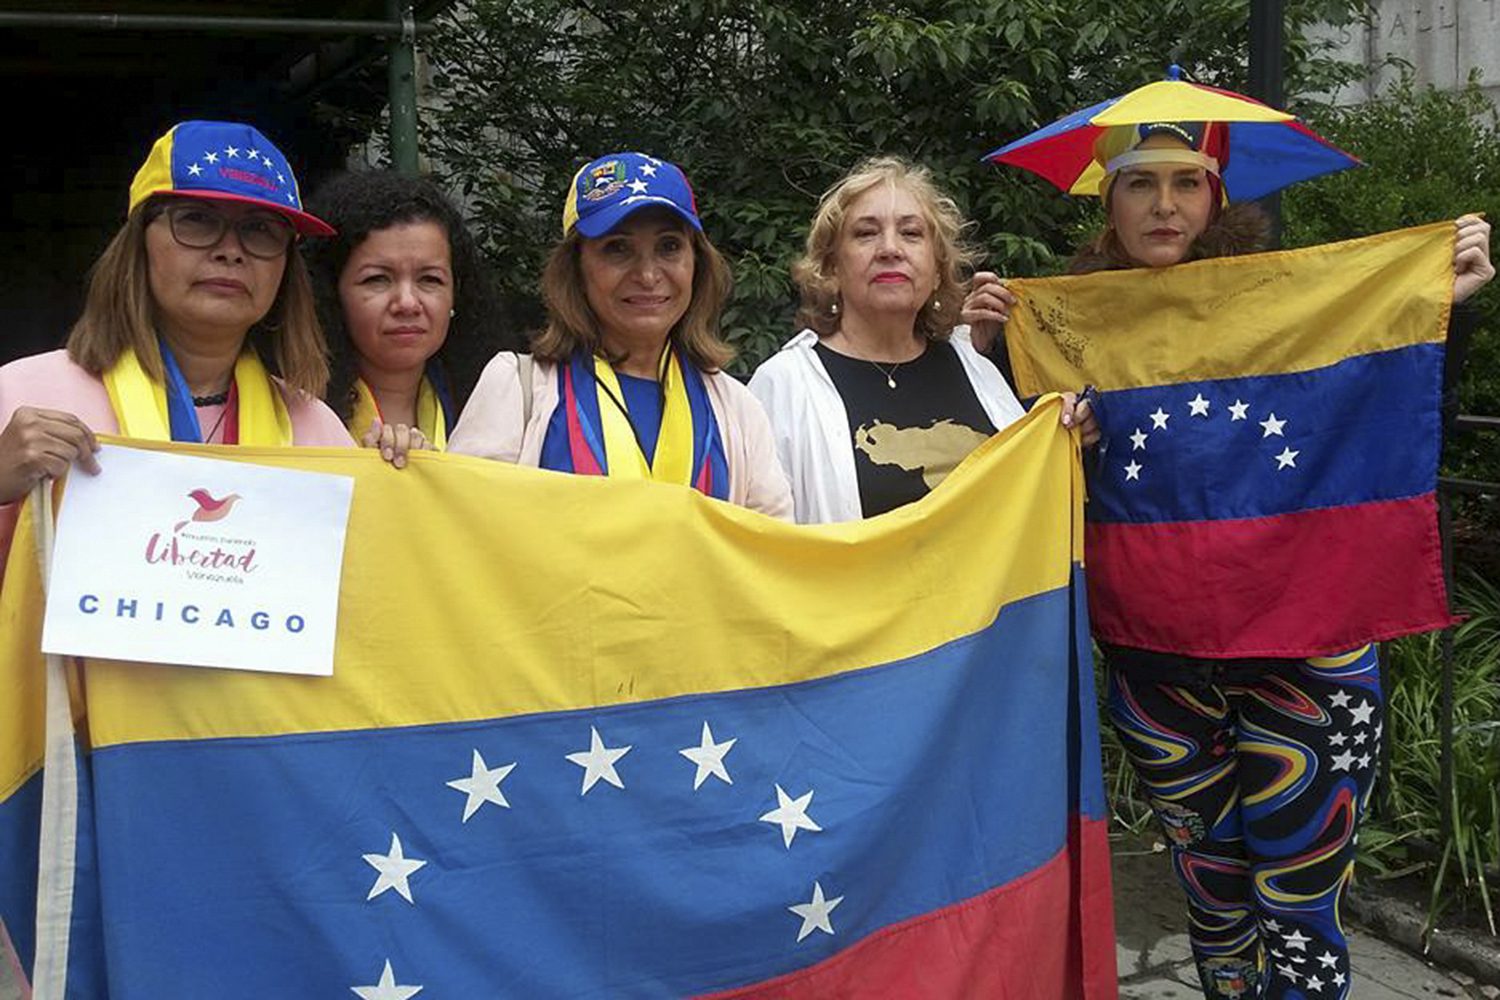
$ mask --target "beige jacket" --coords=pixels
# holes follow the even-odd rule
[[[525,416],[517,354],[501,351],[487,365],[449,438],[448,451],[537,467],[547,426],[559,402],[557,365],[538,360],[532,369],[530,413]],[[784,520],[792,518],[791,489],[776,457],[770,424],[761,406],[743,385],[725,373],[704,374],[706,388],[724,443],[729,474],[729,501]]]

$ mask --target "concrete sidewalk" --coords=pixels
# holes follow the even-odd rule
[[[1153,840],[1149,838],[1112,838],[1117,946],[1121,1000],[1190,1000],[1201,997],[1187,939],[1185,905],[1170,868],[1165,850],[1153,851]],[[1443,970],[1356,927],[1350,929],[1353,987],[1350,995],[1361,1000],[1428,1000],[1439,997],[1500,998],[1500,987],[1480,985],[1464,974]]]

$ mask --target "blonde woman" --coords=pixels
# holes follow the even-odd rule
[[[1025,412],[999,371],[970,345],[967,327],[954,328],[966,290],[964,277],[972,256],[960,240],[965,225],[954,202],[936,188],[928,171],[896,158],[876,158],[862,163],[824,193],[809,232],[805,253],[792,272],[803,298],[798,318],[805,328],[758,368],[749,386],[771,417],[779,457],[791,481],[797,521],[805,523],[853,520],[883,513],[923,497],[981,442]],[[1097,437],[1085,403],[1074,410],[1071,399],[1063,418],[1067,426],[1078,420],[1088,434]]]

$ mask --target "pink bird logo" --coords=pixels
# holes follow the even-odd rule
[[[241,497],[237,494],[231,493],[220,499],[216,498],[204,488],[198,488],[191,491],[187,496],[198,504],[190,519],[194,522],[212,522],[224,519],[230,512],[234,505]],[[175,526],[174,532],[180,530],[190,521],[182,521]]]

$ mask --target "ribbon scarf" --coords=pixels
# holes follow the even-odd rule
[[[662,420],[654,457],[648,462],[637,439],[616,374],[606,360],[581,351],[558,370],[559,403],[551,418],[543,445],[540,466],[560,471],[625,478],[645,478],[688,485],[711,497],[728,499],[727,459],[721,434],[702,375],[692,364],[682,364],[675,349],[665,349],[658,367],[658,379],[663,395]]]
[[[148,440],[202,443],[202,435],[191,393],[166,343],[158,341],[166,376],[165,385],[150,378],[131,349],[124,350],[111,368],[102,375],[122,436]],[[254,351],[247,346],[237,358],[224,418],[223,443],[286,447],[293,443],[291,422],[284,400]]]
[[[440,371],[430,365],[419,384],[416,405],[416,427],[425,435],[433,450],[446,451],[446,434],[451,422],[451,399]],[[363,378],[356,378],[354,384],[356,396],[353,410],[346,426],[357,443],[375,420],[385,421],[371,390]]]

